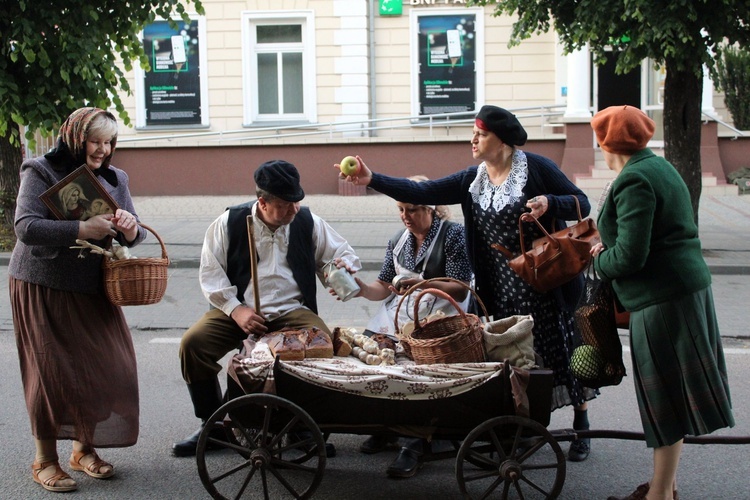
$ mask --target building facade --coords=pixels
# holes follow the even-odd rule
[[[587,51],[564,56],[553,32],[536,36],[511,49],[508,44],[514,18],[493,16],[491,7],[468,7],[460,0],[203,0],[205,15],[193,15],[190,24],[179,20],[176,29],[161,19],[143,29],[142,38],[151,68],[129,72],[133,95],[122,97],[134,126],[121,128],[115,164],[131,172],[134,194],[242,194],[254,191],[250,174],[263,161],[280,157],[297,164],[309,193],[334,193],[340,189],[332,165],[348,154],[359,154],[376,170],[401,175],[425,174],[435,178],[472,164],[469,142],[474,113],[486,102],[515,110],[531,137],[525,149],[545,154],[556,160],[571,177],[589,172],[595,165],[593,136],[587,123],[593,111],[611,104],[635,104],[660,121],[663,74],[645,60],[640,69],[622,77],[615,75],[612,67],[594,67]],[[704,97],[704,109],[716,116],[727,115],[720,95],[714,94],[709,81]],[[660,130],[653,145],[659,147]]]

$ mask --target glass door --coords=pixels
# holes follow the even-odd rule
[[[654,137],[649,145],[655,147],[663,147],[663,112],[664,94],[666,74],[666,69],[663,65],[655,67],[651,60],[647,59],[642,62],[642,74],[645,81],[643,87],[645,95],[642,96],[642,108],[654,121],[656,125]]]

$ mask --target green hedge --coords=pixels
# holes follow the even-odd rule
[[[720,90],[724,92],[724,101],[733,119],[735,127],[741,130],[750,130],[750,52],[734,47],[726,47],[722,50],[722,54],[717,63],[717,78],[716,83]]]

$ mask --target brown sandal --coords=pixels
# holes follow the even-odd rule
[[[95,450],[90,450],[74,451],[70,459],[70,465],[73,470],[84,472],[91,477],[98,479],[103,479],[108,478],[114,475],[114,469],[113,465],[101,459],[97,454]],[[81,460],[89,455],[93,455],[93,461],[85,466],[81,464]],[[107,472],[100,472],[102,468],[108,468]]]
[[[74,481],[72,485],[59,485],[57,483],[68,479],[72,481],[72,478],[65,472],[61,468],[57,460],[38,463],[35,461],[31,467],[33,480],[42,486],[46,490],[54,492],[67,492],[77,490],[77,485]],[[53,475],[43,480],[38,477],[40,473],[50,466],[55,466],[55,471]]]

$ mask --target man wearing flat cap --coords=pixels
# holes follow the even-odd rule
[[[294,165],[282,160],[273,160],[262,164],[254,173],[257,200],[230,207],[209,226],[203,243],[199,276],[201,288],[211,307],[183,336],[179,352],[183,377],[187,384],[196,416],[204,422],[222,405],[222,396],[217,376],[222,368],[218,363],[229,351],[240,348],[246,338],[280,330],[285,327],[296,329],[316,327],[330,335],[330,329],[317,314],[316,291],[316,278],[322,281],[324,266],[331,261],[353,273],[361,269],[360,261],[347,241],[322,219],[300,204],[304,196],[299,174]],[[257,278],[261,311],[256,311],[253,292],[247,218],[250,214],[253,221],[251,226],[257,255]],[[196,433],[173,445],[173,456],[193,456],[202,427]]]

